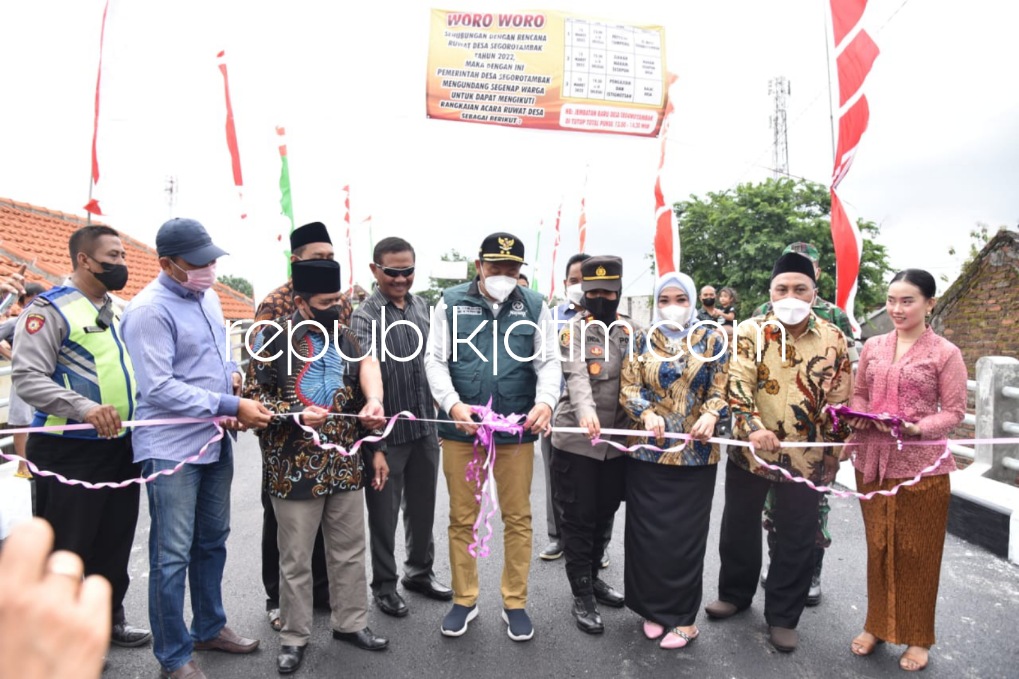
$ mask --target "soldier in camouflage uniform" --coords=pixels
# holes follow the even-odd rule
[[[825,551],[831,544],[831,536],[827,526],[830,509],[827,492],[821,497],[815,553],[816,565],[807,600],[807,606],[816,606],[821,602],[821,586],[820,579]],[[819,317],[834,324],[843,332],[850,348],[849,353],[851,361],[855,363],[858,355],[856,351],[852,327],[847,315],[842,309],[818,296],[812,306],[812,312]],[[803,255],[813,262],[815,269],[815,278],[820,277],[819,250],[811,243],[797,242],[789,245],[783,250],[783,254],[793,252]],[[765,504],[762,523],[768,534],[769,563],[775,544],[775,529],[772,519],[773,493],[769,492]],[[771,311],[771,302],[767,302],[755,309],[754,316],[762,316]],[[761,580],[762,587],[766,581],[768,570],[767,565],[762,573]]]

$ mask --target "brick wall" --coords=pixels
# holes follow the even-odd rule
[[[932,324],[938,332],[958,346],[962,352],[971,380],[975,375],[976,361],[983,356],[995,355],[1019,358],[1019,233],[1002,231],[989,242],[976,261],[946,293],[943,302],[935,310]]]

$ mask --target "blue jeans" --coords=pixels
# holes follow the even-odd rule
[[[169,672],[175,671],[191,660],[194,641],[205,641],[216,637],[226,623],[221,587],[226,557],[226,546],[230,521],[230,490],[233,474],[232,442],[225,436],[219,460],[209,464],[189,464],[173,475],[159,477],[147,486],[150,516],[150,541],[149,617],[153,635],[153,651],[161,666]],[[175,466],[175,461],[150,459],[141,462],[144,475]],[[190,632],[184,622],[185,577],[189,579],[193,619]]]

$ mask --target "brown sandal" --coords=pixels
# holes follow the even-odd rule
[[[885,643],[880,639],[868,632],[863,632],[855,637],[851,643],[851,651],[858,656],[868,656],[873,653],[877,645]],[[865,635],[871,638],[866,640]]]
[[[902,670],[907,671],[921,671],[925,669],[929,661],[929,650],[921,647],[909,647],[900,658],[899,665]],[[915,651],[911,653],[912,650],[917,648],[923,651],[924,655],[922,663]]]

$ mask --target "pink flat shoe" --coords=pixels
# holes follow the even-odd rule
[[[699,629],[694,635],[689,635],[678,628],[674,628],[664,637],[660,643],[661,649],[677,649],[685,647],[696,639],[699,635]]]
[[[661,625],[650,621],[643,621],[643,632],[647,639],[652,640],[656,640],[662,637],[665,632],[665,628]]]

